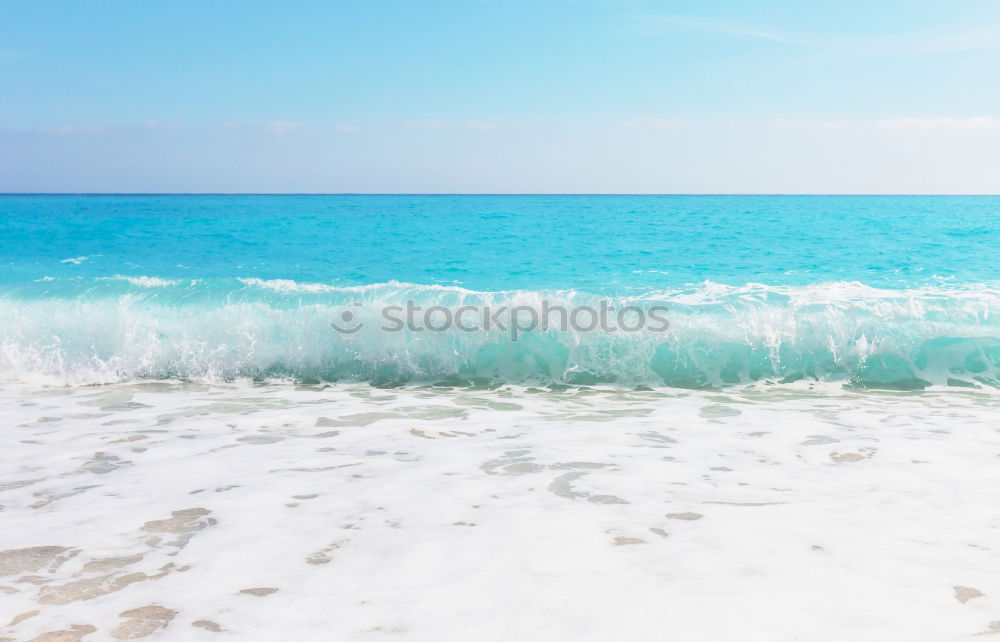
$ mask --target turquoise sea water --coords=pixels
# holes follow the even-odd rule
[[[763,381],[830,380],[861,387],[918,388],[930,385],[996,387],[1000,378],[1000,197],[786,196],[193,196],[0,195],[0,380],[79,384],[147,378],[218,379],[368,380],[386,384],[417,381],[606,383],[708,387]],[[540,306],[661,305],[668,308],[669,331],[608,332],[568,329],[529,330],[515,340],[501,329],[385,332],[377,326],[384,309],[409,302],[427,308]],[[345,335],[331,327],[347,309],[363,328]]]

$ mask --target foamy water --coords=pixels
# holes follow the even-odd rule
[[[977,640],[1000,629],[1000,298],[998,197],[554,196],[44,196],[0,195],[0,642],[97,642],[132,639],[330,642],[374,640],[816,642]],[[593,328],[585,312],[577,324],[524,327],[512,317],[607,307],[631,313],[628,331]],[[417,325],[385,323],[411,305],[421,308]],[[479,321],[500,309],[500,326]]]
[[[1000,388],[1000,292],[994,282],[901,289],[874,288],[855,282],[818,283],[806,286],[726,285],[709,282],[682,288],[612,298],[573,290],[523,290],[492,292],[394,282],[348,287],[253,279],[170,281],[145,276],[93,279],[54,279],[0,292],[0,382],[82,385],[165,378],[213,382],[241,379],[306,381],[433,382],[443,379],[508,383],[568,382],[703,388],[755,382],[833,381],[863,387],[917,390],[930,385],[979,388]],[[646,324],[621,316],[635,331],[618,329],[617,313],[632,308]],[[600,306],[612,307],[610,333],[596,324]],[[402,310],[413,305],[419,312],[406,318]],[[357,332],[340,333],[337,324]]]
[[[994,494],[1000,479],[1000,399],[984,392],[853,393],[834,386],[763,386],[723,391],[414,387],[384,390],[358,383],[333,386],[217,385],[150,382],[79,388],[4,387],[0,393],[0,513],[3,547],[0,557],[0,636],[25,641],[59,630],[77,636],[51,639],[114,640],[156,634],[158,640],[614,640],[960,640],[1000,629],[1000,514]]]

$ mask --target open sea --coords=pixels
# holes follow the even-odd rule
[[[70,640],[349,640],[962,640],[1000,631],[1000,219],[1000,196],[2,195],[0,207],[0,640]]]

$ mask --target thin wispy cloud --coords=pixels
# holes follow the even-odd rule
[[[438,129],[443,128],[446,124],[446,122],[442,120],[430,119],[425,119],[423,120],[411,121],[403,122],[403,127],[411,129]]]
[[[178,123],[173,121],[169,121],[149,120],[143,124],[143,127],[150,129],[175,129],[178,127]]]
[[[948,33],[940,33],[934,36],[918,40],[927,51],[951,52],[1000,51],[1000,24],[986,27],[979,27],[967,30]]]
[[[48,128],[43,128],[41,132],[52,134],[59,136],[65,136],[77,134],[101,134],[107,131],[106,126],[96,125],[88,125],[86,126],[64,126]]]
[[[833,36],[818,39],[817,44],[846,53],[858,55],[875,55],[940,54],[970,52],[1000,51],[1000,25],[987,25],[971,28],[954,28],[946,30],[928,30],[860,36]]]
[[[876,125],[880,130],[891,133],[908,135],[914,134],[957,133],[994,134],[1000,133],[1000,120],[990,117],[957,118],[953,117],[905,117],[901,118],[879,120]]]
[[[645,117],[637,117],[620,123],[621,127],[632,128],[639,128],[650,129],[660,131],[674,131],[680,128],[684,125],[684,121],[679,118]]]
[[[0,50],[0,63],[21,61],[29,59],[31,56],[27,51],[11,50]]]
[[[967,27],[956,26],[940,29],[878,33],[866,35],[856,35],[841,33],[786,33],[775,30],[701,20],[678,16],[660,15],[642,15],[637,18],[645,24],[675,31],[690,31],[771,41],[777,43],[815,48],[831,53],[853,55],[891,55],[1000,51],[1000,24],[989,23]]]
[[[264,125],[264,130],[272,134],[281,135],[306,129],[306,125],[302,123],[286,121],[274,121]]]
[[[491,121],[468,121],[465,126],[471,130],[481,132],[492,132],[499,128],[499,124]]]
[[[678,16],[644,15],[639,18],[647,24],[658,25],[666,27],[671,27],[681,30],[690,30],[759,39],[775,41],[790,41],[786,36],[767,31],[706,21],[694,20]]]
[[[801,119],[775,118],[768,121],[768,126],[779,129],[802,130],[833,130],[842,128],[847,125],[847,122],[842,120],[821,120]]]

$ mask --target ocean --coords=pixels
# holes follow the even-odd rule
[[[995,389],[1000,381],[1000,302],[996,256],[1000,243],[997,197],[683,196],[73,196],[0,196],[0,346],[0,381],[75,385],[172,378],[190,381],[368,381],[382,385],[446,382],[609,384],[706,388],[761,382],[832,381],[863,387],[915,389],[932,385]],[[663,306],[669,331],[591,332],[584,312],[576,324],[534,329],[513,341],[507,324],[469,331],[432,322],[428,332],[421,316],[397,332],[384,332],[384,308],[409,302],[420,308],[492,307],[590,307]],[[330,328],[346,310],[365,326],[349,335]],[[531,326],[527,310],[520,325]]]
[[[26,641],[58,629],[81,639],[215,639],[225,632],[245,640],[510,640],[957,640],[1000,631],[1000,390],[1000,196],[201,195],[2,195],[0,201],[0,637]]]

